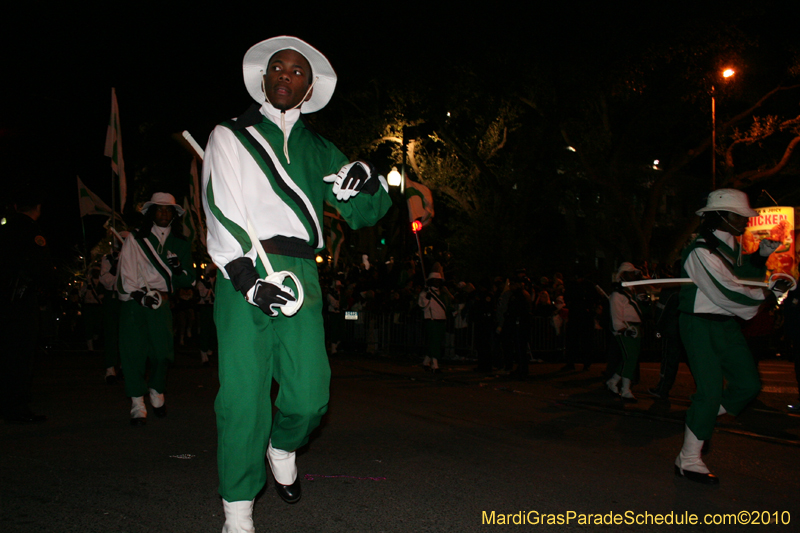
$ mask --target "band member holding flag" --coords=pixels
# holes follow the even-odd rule
[[[218,463],[221,493],[226,519],[223,532],[253,532],[253,501],[266,482],[265,453],[275,479],[277,492],[289,504],[301,499],[294,452],[306,442],[328,408],[330,369],[325,348],[322,315],[323,302],[314,253],[325,246],[322,231],[323,201],[335,207],[353,229],[375,224],[391,206],[386,180],[367,162],[350,162],[336,147],[310,129],[300,115],[322,110],[332,96],[338,78],[326,57],[298,38],[285,36],[268,39],[252,47],[244,57],[243,69],[246,88],[256,103],[240,117],[215,127],[208,141],[203,168],[203,199],[208,225],[208,252],[220,271],[216,285],[215,320],[218,332],[220,389],[215,404],[218,429]],[[273,419],[270,391],[273,378],[280,386],[276,401],[277,412]]]
[[[120,302],[120,356],[125,376],[125,393],[132,399],[131,425],[140,426],[146,423],[147,410],[144,401],[144,394],[148,393],[155,414],[159,417],[167,416],[164,394],[168,362],[174,361],[172,315],[168,301],[177,289],[192,286],[195,280],[189,243],[183,238],[180,217],[184,212],[171,194],[158,192],[143,207],[144,221],[138,230],[127,236],[119,256],[117,287]],[[149,381],[145,377],[148,360],[150,364]]]
[[[744,233],[749,218],[758,215],[750,206],[746,193],[732,189],[719,189],[709,194],[706,206],[696,212],[702,219],[698,237],[683,251],[682,276],[691,278],[692,284],[683,286],[680,295],[680,332],[697,387],[687,414],[683,447],[675,461],[675,474],[703,484],[719,484],[719,479],[710,472],[701,457],[704,442],[711,437],[717,416],[727,413],[738,415],[760,392],[760,384],[757,367],[735,318],[752,319],[761,308],[775,302],[774,293],[782,294],[794,285],[784,278],[771,283],[769,289],[743,285],[742,280],[764,280],[767,257],[778,248],[779,242],[762,240],[756,253],[743,256],[740,244],[735,239]]]

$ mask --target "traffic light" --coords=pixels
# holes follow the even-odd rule
[[[414,220],[411,225],[412,232],[416,234],[417,233],[422,229],[422,225],[421,221],[417,220]]]

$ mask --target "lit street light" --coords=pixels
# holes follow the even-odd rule
[[[388,184],[390,186],[400,186],[402,182],[402,178],[401,174],[397,170],[394,166],[387,176]]]
[[[712,177],[711,190],[716,190],[716,127],[715,104],[715,89],[712,84],[711,91],[711,102],[712,124]],[[734,69],[728,68],[722,72],[722,77],[725,79],[732,77],[735,73]]]

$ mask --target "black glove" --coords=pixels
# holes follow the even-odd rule
[[[224,267],[229,277],[235,290],[240,291],[245,298],[248,292],[255,284],[259,277],[254,265],[252,261],[246,257],[241,257],[230,262]]]
[[[366,194],[374,195],[377,191],[380,184],[378,174],[374,166],[370,163],[366,161],[357,161],[346,165],[335,175],[325,176],[324,181],[328,183],[333,183],[333,192],[339,201],[346,201],[363,190]]]
[[[167,260],[169,266],[173,273],[173,274],[178,275],[182,273],[181,264],[179,259],[177,255],[169,256]]]
[[[142,306],[147,308],[154,309],[158,306],[158,300],[154,297],[145,293],[144,290],[140,289],[131,293],[131,297],[138,303]]]
[[[773,291],[777,291],[781,293],[788,292],[792,287],[792,282],[786,279],[778,279],[774,284],[772,288]]]
[[[278,316],[278,312],[280,307],[297,300],[290,287],[261,279],[258,279],[255,284],[255,289],[253,293],[252,303],[260,308],[264,313],[273,318]]]
[[[141,305],[145,305],[142,303],[145,296],[145,292],[141,290],[138,290],[131,293],[131,298]]]

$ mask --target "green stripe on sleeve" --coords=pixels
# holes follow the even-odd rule
[[[763,300],[758,300],[729,289],[722,285],[708,270],[701,262],[701,265],[715,285],[718,290],[729,300],[740,305],[753,306],[758,306],[763,303]]]
[[[245,255],[252,247],[252,242],[247,232],[237,224],[232,221],[225,216],[216,204],[212,185],[213,175],[210,175],[206,192],[209,208],[214,216],[222,225],[236,240],[242,248],[242,255]]]

